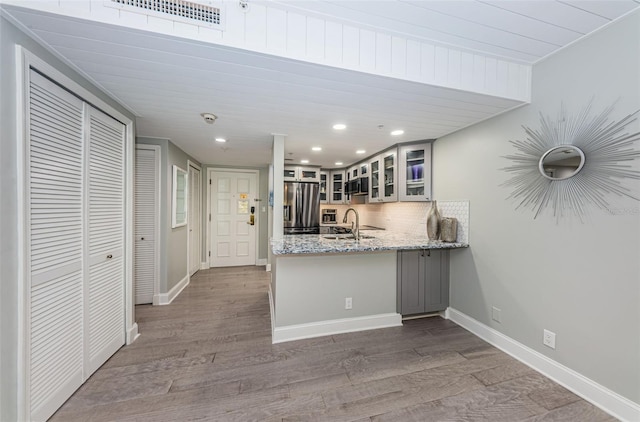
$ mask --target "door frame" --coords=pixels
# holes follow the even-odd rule
[[[154,228],[154,236],[156,244],[154,256],[154,266],[155,266],[152,304],[157,305],[160,288],[160,264],[161,226],[162,226],[160,213],[161,195],[162,190],[161,183],[162,159],[161,147],[158,145],[144,144],[136,144],[134,149],[154,150],[156,154],[155,159],[156,168],[155,175],[158,182],[155,194],[156,204],[155,215],[157,223]],[[134,306],[135,304],[135,286],[133,286],[133,290]],[[134,206],[135,204],[135,193],[134,195]],[[134,240],[134,251],[135,249],[135,238]],[[135,168],[134,170],[134,177],[135,175]]]
[[[198,270],[202,269],[202,218],[202,183],[200,189],[196,192],[201,206],[198,209],[198,218],[200,222],[200,238],[199,247],[200,251],[198,259]],[[189,217],[187,220],[187,237],[188,235],[187,244],[187,271],[190,280],[191,274],[190,260],[191,258],[191,241],[192,225],[193,223]],[[187,159],[187,174],[189,174],[191,166],[192,167],[200,172],[200,182],[202,182],[202,167],[193,161]],[[188,194],[188,209],[193,209],[192,204],[193,197]],[[188,178],[189,185],[188,190],[190,193],[192,180]],[[208,259],[207,261],[207,269],[208,267]]]
[[[257,265],[259,258],[260,245],[259,244],[260,221],[259,202],[254,200],[260,198],[260,174],[259,170],[255,169],[229,168],[219,167],[211,167],[207,169],[207,183],[205,184],[207,187],[206,220],[206,264],[207,268],[210,268],[211,252],[211,245],[212,241],[211,236],[211,226],[212,222],[211,209],[211,191],[212,187],[211,183],[214,172],[253,173],[256,177],[256,198],[253,198],[256,207],[255,220],[255,254],[254,265]]]
[[[133,288],[134,261],[133,256],[134,234],[133,221],[135,138],[133,121],[103,100],[27,49],[19,45],[15,49],[16,64],[15,69],[16,85],[16,95],[17,185],[24,188],[28,178],[28,164],[24,162],[28,154],[26,150],[29,144],[28,118],[30,69],[34,69],[91,105],[114,118],[125,126],[124,155],[125,190],[124,195],[125,206],[124,225],[124,258],[125,262],[124,285],[124,301],[125,323],[124,330],[126,345],[130,344],[139,337],[138,326],[135,320],[135,300]],[[27,247],[29,236],[29,229],[26,225],[25,213],[28,208],[28,190],[18,189],[17,209],[18,213],[18,237],[17,241],[18,257],[18,310],[17,321],[18,325],[17,360],[17,412],[19,420],[30,420],[30,384],[29,380],[30,368],[30,295],[31,279],[28,264],[29,251]]]

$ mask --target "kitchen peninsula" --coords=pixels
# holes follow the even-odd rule
[[[434,250],[446,251],[444,262],[448,265],[448,250],[468,247],[468,243],[449,243],[429,241],[426,234],[408,234],[379,230],[356,241],[348,235],[289,235],[270,241],[273,255],[270,296],[273,343],[333,334],[343,332],[356,331],[402,325],[402,318],[398,310],[399,251],[417,251],[424,256]],[[448,266],[444,272],[448,279]]]

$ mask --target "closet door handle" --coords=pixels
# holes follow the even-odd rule
[[[145,238],[143,237],[141,237],[141,240],[145,240]]]
[[[110,259],[114,258],[113,257],[113,256],[114,255],[110,254],[105,258]]]

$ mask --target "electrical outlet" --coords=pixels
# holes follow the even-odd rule
[[[553,349],[555,349],[556,334],[555,333],[548,330],[544,329],[543,336],[543,344]]]
[[[498,308],[494,306],[493,308],[492,306],[492,319],[497,322],[500,323],[501,323],[501,310]]]
[[[352,309],[352,299],[351,297],[347,297],[346,299],[345,297],[345,309],[348,310]]]

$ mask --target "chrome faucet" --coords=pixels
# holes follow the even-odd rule
[[[349,211],[353,211],[356,217],[355,226],[355,231],[353,227],[353,223],[352,222],[352,227],[351,229],[353,234],[356,241],[359,241],[359,215],[357,211],[353,208],[350,208],[346,210],[343,220],[343,223],[347,223],[347,218]]]

